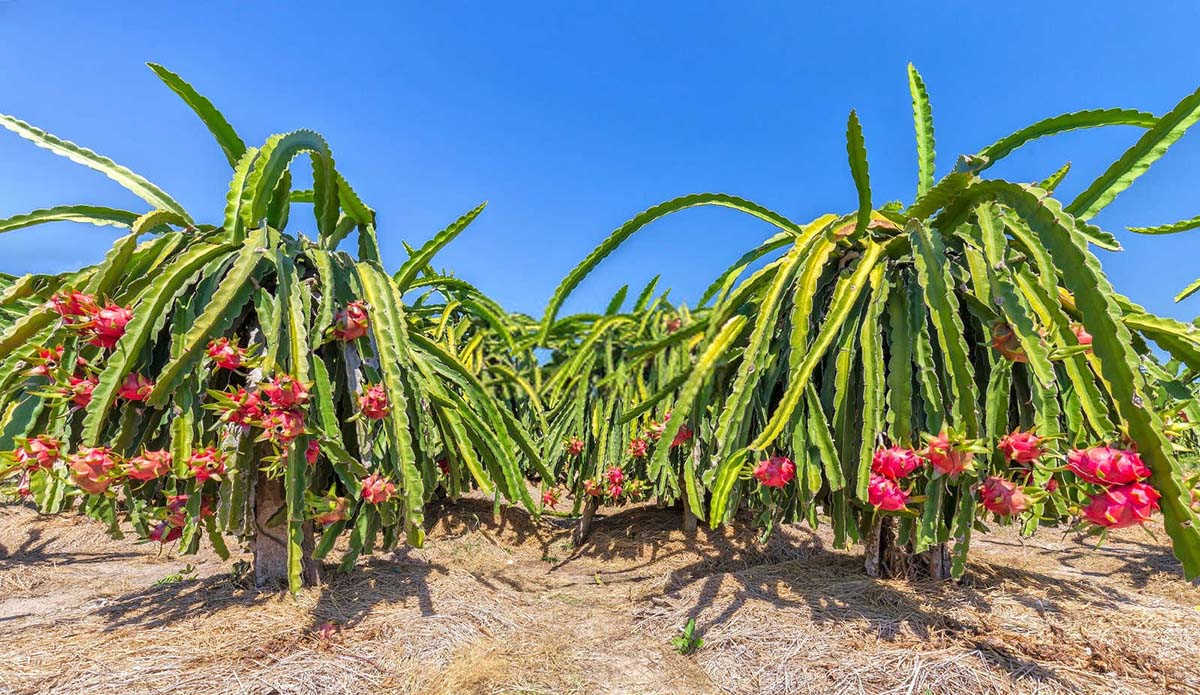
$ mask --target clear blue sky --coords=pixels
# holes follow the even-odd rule
[[[394,269],[405,256],[400,240],[417,244],[484,199],[488,210],[438,260],[514,309],[538,314],[560,277],[607,233],[638,211],[678,194],[717,190],[747,197],[799,220],[856,206],[844,149],[845,115],[856,107],[864,124],[875,200],[911,199],[916,171],[905,64],[913,60],[930,86],[937,131],[938,175],[946,173],[956,158],[1038,118],[1082,108],[1126,106],[1162,113],[1200,84],[1200,4],[1194,2],[762,3],[512,3],[272,2],[110,3],[119,9],[85,9],[90,3],[0,0],[0,109],[108,155],[161,185],[203,221],[218,220],[230,170],[205,129],[142,63],[157,60],[182,75],[219,106],[250,144],[273,133],[306,126],[326,134],[342,172],[379,214],[386,261]],[[1096,220],[1119,236],[1128,250],[1103,258],[1118,287],[1155,310],[1188,319],[1200,312],[1200,297],[1176,306],[1169,298],[1200,273],[1200,232],[1171,238],[1137,238],[1124,226],[1161,223],[1200,214],[1200,131],[1198,127]],[[638,286],[659,271],[677,299],[694,301],[713,275],[771,230],[725,210],[693,210],[648,228],[585,282],[567,309],[597,308],[626,280]],[[0,130],[0,217],[58,204],[86,202],[144,209],[144,205],[108,180]],[[1140,130],[1119,128],[1071,134],[1029,146],[991,173],[1038,181],[1069,159],[1075,168],[1060,190],[1071,197],[1137,138]],[[58,271],[97,261],[118,231],[64,224],[0,236],[0,271]]]

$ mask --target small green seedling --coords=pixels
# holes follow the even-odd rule
[[[694,618],[690,618],[678,636],[672,638],[671,643],[675,650],[682,655],[688,655],[693,653],[703,646],[704,640],[696,635],[696,624]]]

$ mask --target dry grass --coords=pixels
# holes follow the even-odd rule
[[[329,693],[393,692],[412,693],[1011,693],[1200,692],[1200,591],[1183,581],[1168,549],[1138,532],[1123,533],[1098,551],[1048,533],[1023,543],[1011,533],[995,533],[978,539],[970,575],[962,585],[876,581],[863,576],[857,554],[830,550],[827,535],[790,527],[762,547],[746,532],[701,530],[696,540],[680,533],[674,513],[632,508],[602,520],[584,548],[572,550],[565,530],[512,511],[495,523],[486,503],[465,500],[450,508],[431,532],[426,548],[362,561],[360,569],[293,598],[245,587],[215,557],[180,558],[158,553],[155,545],[110,540],[90,521],[40,518],[22,506],[0,508],[0,632],[5,638],[6,658],[0,660],[0,693],[170,692]],[[696,655],[681,657],[667,643],[689,617],[695,617],[706,644]],[[196,570],[177,583],[155,583],[191,562]],[[317,628],[328,621],[338,629],[323,639]]]

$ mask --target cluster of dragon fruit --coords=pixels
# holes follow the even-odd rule
[[[175,491],[176,480],[194,480],[196,493],[201,496],[197,512],[201,521],[212,516],[216,496],[205,491],[208,480],[219,482],[228,472],[229,455],[214,445],[197,448],[180,455],[167,450],[147,450],[126,458],[107,446],[83,447],[73,452],[64,451],[62,441],[43,434],[20,440],[14,450],[0,454],[0,480],[16,476],[15,492],[20,498],[31,495],[31,477],[40,470],[68,481],[83,496],[113,495],[121,485],[138,486],[160,484],[163,504],[145,516],[156,521],[147,538],[164,543],[179,539],[187,522],[189,495]],[[305,423],[310,397],[309,386],[284,373],[259,381],[256,386],[209,392],[210,399],[203,407],[220,413],[220,421],[228,426],[259,433],[256,441],[269,444],[277,455],[264,457],[270,463],[302,437],[309,435],[303,452],[308,465],[315,465],[321,455],[320,441]],[[79,333],[85,343],[108,351],[114,347],[134,315],[130,309],[113,304],[101,305],[94,296],[79,292],[57,294],[49,301],[65,326]],[[29,375],[43,377],[48,384],[38,393],[46,399],[68,401],[70,409],[86,409],[99,382],[96,369],[80,356],[68,367],[63,364],[64,346],[41,348],[29,360]],[[249,350],[224,337],[210,342],[205,353],[215,369],[244,372],[248,384],[254,381],[249,375],[258,360]],[[368,334],[368,306],[356,300],[339,312],[330,333],[335,340],[351,342]],[[331,492],[323,498],[309,494],[307,503],[311,519],[327,525],[347,518],[350,501]],[[382,384],[367,384],[358,397],[359,417],[381,421],[389,412],[388,394]],[[377,471],[360,480],[359,496],[369,504],[382,505],[392,500],[397,486]],[[138,372],[124,378],[117,397],[135,406],[144,402],[154,390],[155,382]]]

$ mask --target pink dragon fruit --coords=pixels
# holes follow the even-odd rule
[[[396,486],[378,473],[373,473],[365,479],[361,481],[361,498],[371,504],[380,504],[388,501],[396,492]]]
[[[579,437],[571,437],[567,442],[565,447],[567,455],[572,457],[579,456],[584,447],[584,443]]]
[[[1092,523],[1107,528],[1122,528],[1145,522],[1159,509],[1160,493],[1150,485],[1140,482],[1134,482],[1129,484],[1111,487],[1091,497],[1090,503],[1083,509],[1083,516]]]
[[[154,382],[138,373],[130,373],[123,381],[118,391],[118,395],[127,400],[140,402],[146,399],[154,388]]]
[[[636,437],[630,441],[628,448],[628,452],[630,456],[636,459],[644,458],[647,454],[648,450],[648,444],[646,440],[640,437]]]
[[[1040,458],[1044,453],[1042,446],[1044,442],[1044,438],[1038,436],[1032,431],[1015,430],[1000,439],[997,446],[1001,453],[1010,461],[1023,464],[1030,463]]]
[[[887,511],[898,511],[905,508],[909,494],[901,488],[897,481],[877,474],[871,474],[868,486],[868,500],[870,504],[879,509]]]
[[[95,312],[90,320],[85,324],[86,332],[90,337],[87,342],[91,345],[103,348],[112,348],[124,334],[128,323],[133,317],[132,311],[128,308],[111,303]]]
[[[346,342],[353,341],[366,335],[368,328],[368,313],[366,304],[361,301],[352,301],[342,311],[338,312],[334,319],[333,334],[338,340]]]
[[[286,446],[299,436],[304,433],[304,418],[302,414],[293,410],[278,409],[268,412],[261,422],[263,430],[262,438],[280,446]]]
[[[966,448],[966,443],[951,437],[950,433],[944,430],[936,436],[929,438],[927,446],[921,453],[930,463],[935,470],[946,476],[955,477],[973,466],[974,453]]]
[[[1019,514],[1028,508],[1028,501],[1021,486],[1016,483],[997,476],[989,476],[984,482],[980,489],[981,502],[986,509],[1000,516],[1009,516]]]
[[[320,443],[315,439],[311,439],[306,446],[305,453],[305,459],[307,464],[311,466],[316,464],[319,458],[320,452]]]
[[[68,465],[70,469],[72,479],[76,485],[88,493],[96,495],[101,494],[107,490],[111,483],[115,481],[114,468],[118,465],[118,460],[111,450],[106,447],[81,448],[77,453],[68,459]]]
[[[126,467],[126,475],[132,479],[142,481],[154,480],[165,475],[171,470],[172,462],[172,455],[169,451],[163,450],[152,451],[148,450],[141,455],[128,460]]]
[[[917,453],[908,448],[896,446],[885,448],[878,448],[874,453],[871,464],[871,471],[884,477],[894,480],[898,480],[905,477],[917,468],[920,463]]]
[[[793,462],[788,458],[781,456],[773,456],[766,460],[759,462],[754,469],[753,475],[761,484],[767,487],[783,488],[794,478],[796,470]]]
[[[187,464],[190,473],[200,485],[210,479],[217,479],[226,472],[225,457],[221,452],[214,447],[208,447],[201,450],[194,450]]]
[[[360,409],[364,417],[374,420],[385,418],[389,411],[389,403],[386,391],[382,384],[375,384],[367,387],[360,398]]]
[[[281,409],[289,409],[303,406],[308,402],[309,394],[307,387],[289,375],[284,374],[276,376],[260,389],[272,406]]]
[[[691,440],[693,436],[693,431],[686,425],[682,425],[672,441],[670,447],[675,448],[681,446]]]
[[[1106,486],[1130,484],[1149,477],[1151,472],[1136,452],[1108,446],[1096,446],[1085,449],[1072,450],[1067,456],[1068,468],[1085,481]]]
[[[245,355],[244,350],[234,344],[225,336],[210,342],[207,348],[207,355],[220,369],[235,370],[239,368]]]

